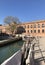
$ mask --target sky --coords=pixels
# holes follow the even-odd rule
[[[45,20],[45,0],[0,0],[0,24],[4,24],[4,18],[8,16],[18,17],[21,22],[29,22],[37,20]]]

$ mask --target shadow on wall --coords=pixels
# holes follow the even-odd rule
[[[9,35],[5,33],[0,33],[0,40],[8,39],[9,37]]]
[[[25,27],[20,26],[18,28],[17,26],[16,33],[17,34],[21,34],[26,32],[24,28]]]

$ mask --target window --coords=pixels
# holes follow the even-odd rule
[[[31,32],[32,34],[32,29]]]
[[[40,24],[38,24],[38,28],[40,28]]]
[[[36,24],[34,24],[34,28],[36,28]]]
[[[44,24],[42,24],[42,27],[44,27]]]
[[[42,33],[44,33],[44,29],[42,29]]]
[[[31,25],[30,27],[32,28],[34,26]]]
[[[29,25],[26,27],[29,28]]]
[[[29,29],[27,32],[29,33]]]
[[[40,30],[38,30],[38,33],[40,33]]]
[[[36,33],[36,30],[34,30],[34,33]]]

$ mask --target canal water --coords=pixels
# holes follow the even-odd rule
[[[11,45],[3,46],[5,47],[0,47],[0,64],[5,61],[5,60],[11,56],[20,49],[21,49],[23,42],[24,41],[20,41],[13,43]]]

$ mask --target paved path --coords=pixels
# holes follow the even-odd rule
[[[41,37],[43,38],[37,38],[36,40],[36,38],[31,42],[34,43],[35,43],[34,48],[34,65],[45,65],[45,37]],[[20,65],[21,61],[21,52],[20,50],[17,54],[12,57],[13,58],[9,60],[11,61],[9,61],[5,64],[1,64],[4,65]]]
[[[37,38],[40,40],[35,44],[34,51],[35,51],[34,55],[34,59],[37,59],[35,61],[35,65],[45,65],[45,37],[41,37],[43,38]]]

